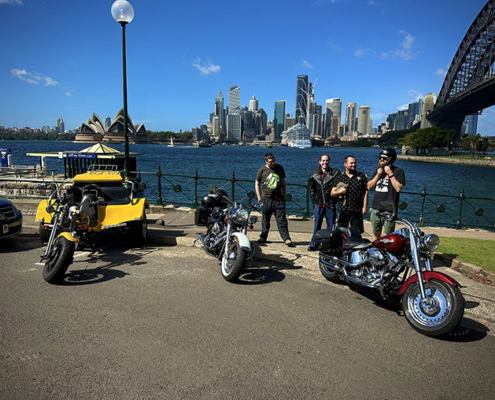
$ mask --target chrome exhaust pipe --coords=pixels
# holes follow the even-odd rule
[[[344,266],[343,268],[335,264],[333,264],[326,260],[320,257],[320,263],[322,263],[326,266],[335,271],[344,274],[344,279],[357,284],[363,286],[370,288],[375,288],[375,285],[368,283],[357,278],[349,275]],[[364,264],[364,262],[358,263],[356,265],[340,260],[334,257],[331,258],[335,260],[344,264],[349,264],[355,268],[359,265]]]

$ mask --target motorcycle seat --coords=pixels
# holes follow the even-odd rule
[[[123,187],[100,187],[99,194],[105,200],[100,204],[105,205],[125,205],[130,203],[129,190]]]
[[[344,242],[344,249],[349,250],[365,250],[371,247],[372,246],[372,242],[370,240],[356,237],[352,236],[349,236]]]

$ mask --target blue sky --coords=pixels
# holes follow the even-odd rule
[[[241,89],[241,105],[248,105],[253,94],[272,120],[275,100],[287,100],[287,112],[294,114],[297,74],[306,74],[313,83],[316,77],[315,102],[323,105],[328,98],[342,98],[343,103],[352,102],[370,106],[374,127],[385,120],[387,115],[430,92],[438,93],[456,50],[469,27],[486,2],[482,0],[417,0],[413,2],[401,0],[252,0],[247,2],[182,0],[178,1],[130,0],[136,15],[126,30],[128,95],[128,111],[135,124],[144,123],[148,130],[187,130],[206,123],[220,89],[228,102],[229,87],[237,84]],[[0,125],[8,127],[30,127],[55,126],[57,118],[63,117],[66,129],[73,129],[89,119],[94,111],[100,118],[113,117],[122,106],[122,83],[121,28],[109,13],[113,0],[0,0],[0,90]],[[495,135],[495,109],[489,108],[480,117],[478,131],[483,135]]]

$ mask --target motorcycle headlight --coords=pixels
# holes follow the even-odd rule
[[[54,205],[49,204],[48,206],[47,204],[46,211],[46,212],[50,214],[54,212],[55,210],[53,206]]]
[[[236,220],[241,223],[247,221],[248,217],[249,217],[249,213],[247,209],[241,208],[243,209],[238,210],[235,216]]]
[[[439,237],[435,234],[429,234],[424,237],[421,242],[423,248],[431,252],[436,251],[439,245]]]

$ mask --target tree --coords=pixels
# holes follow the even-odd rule
[[[464,135],[461,145],[463,148],[468,149],[470,150],[470,154],[473,158],[476,150],[479,145],[479,143],[482,139],[480,134],[479,133],[475,135]]]

